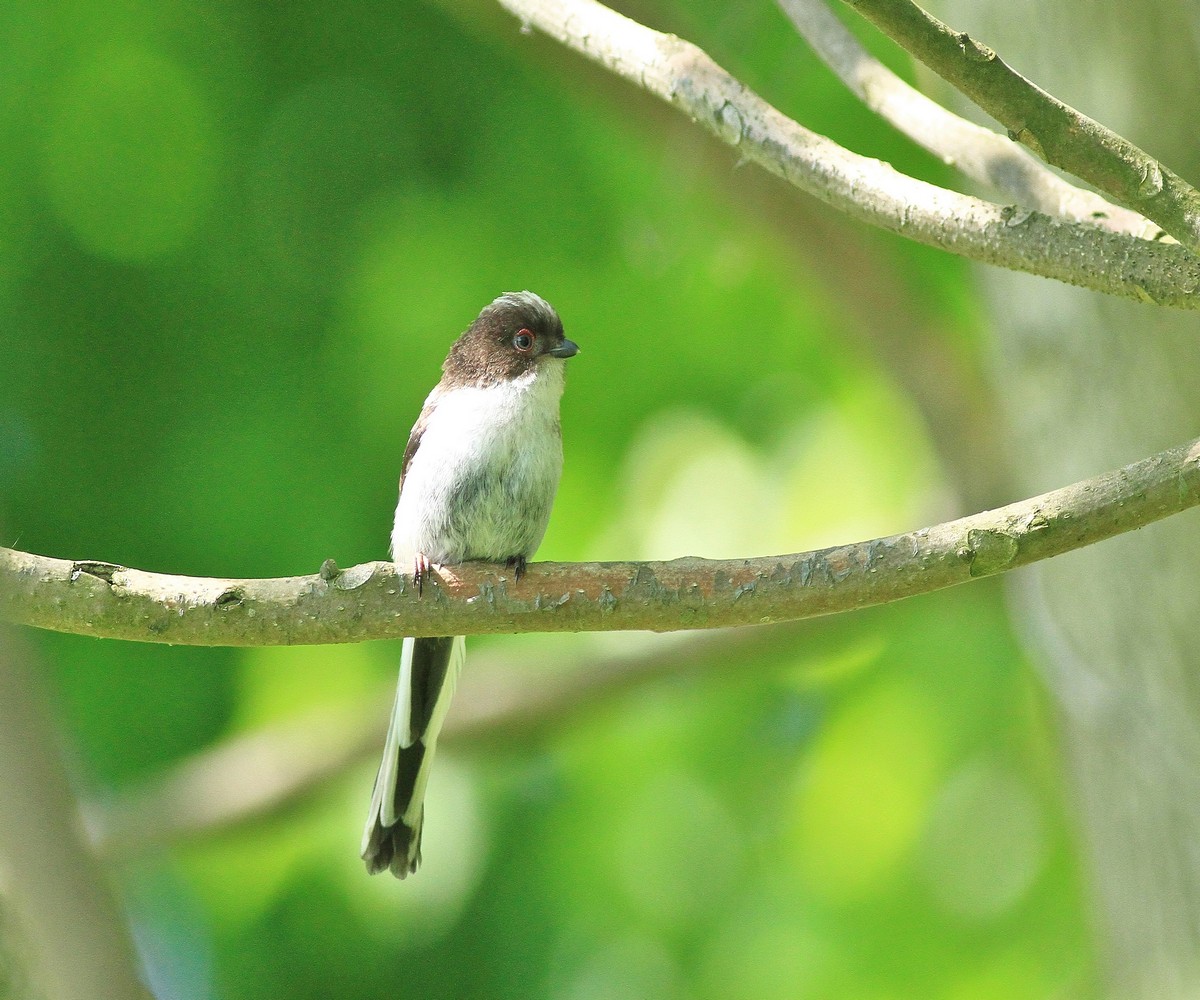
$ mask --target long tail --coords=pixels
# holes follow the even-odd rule
[[[385,744],[383,758],[374,785],[369,815],[364,832],[361,854],[370,875],[389,869],[401,880],[419,867],[424,796],[437,739],[450,703],[465,656],[464,636],[431,638],[404,639],[397,692]]]

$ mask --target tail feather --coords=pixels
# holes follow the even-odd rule
[[[465,638],[451,637],[404,639],[396,698],[385,743],[383,758],[374,785],[369,816],[364,831],[361,854],[371,875],[389,869],[400,879],[419,867],[424,796],[437,739],[450,704],[465,655]]]

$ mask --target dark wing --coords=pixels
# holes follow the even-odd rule
[[[418,449],[426,427],[437,404],[440,393],[436,386],[428,397],[418,418],[411,431],[410,436],[403,454],[399,485],[402,490],[404,478],[411,462]]]

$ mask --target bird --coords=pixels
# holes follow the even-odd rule
[[[561,319],[549,302],[529,291],[503,293],[483,309],[449,349],[440,380],[427,397],[403,453],[398,501],[391,538],[391,557],[399,573],[411,571],[419,595],[432,567],[478,560],[506,563],[519,581],[545,534],[563,466],[560,415],[566,360],[580,352],[577,344],[565,337]],[[370,875],[387,870],[402,880],[420,866],[425,792],[436,745],[465,657],[465,637],[404,638],[395,700],[362,840],[361,854]]]

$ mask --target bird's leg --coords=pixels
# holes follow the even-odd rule
[[[419,597],[423,595],[423,585],[426,578],[430,572],[432,564],[429,558],[424,553],[417,553],[414,561],[413,580],[416,586]]]
[[[506,567],[513,569],[514,573],[515,581],[519,582],[526,571],[527,561],[525,556],[521,555],[517,555],[508,558],[506,561]]]

